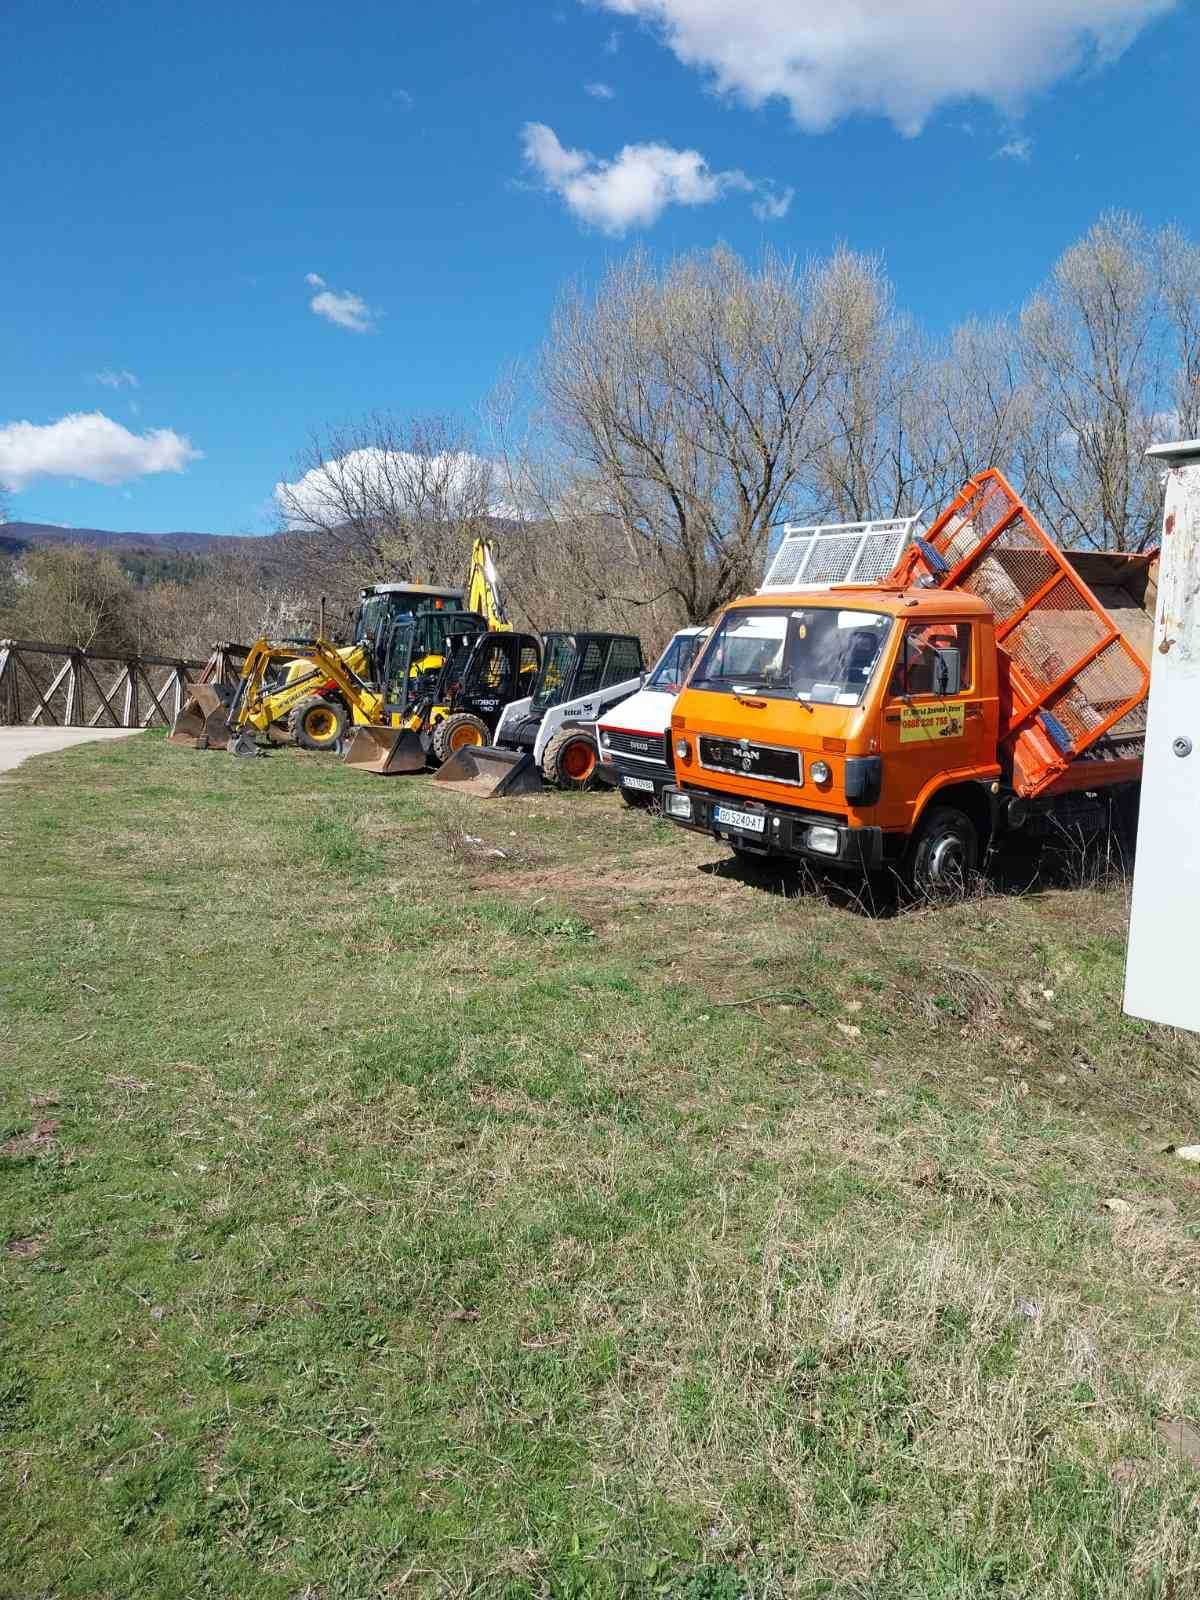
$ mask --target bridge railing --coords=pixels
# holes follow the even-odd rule
[[[230,643],[217,644],[206,661],[148,655],[122,656],[40,641],[0,640],[0,724],[135,728],[172,723],[194,685],[201,683],[236,683],[247,649]]]

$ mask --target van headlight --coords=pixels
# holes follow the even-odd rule
[[[840,843],[838,829],[826,826],[810,826],[807,830],[805,842],[810,849],[818,853],[835,856],[839,853]]]
[[[668,791],[665,796],[665,808],[668,815],[683,820],[692,820],[692,804],[689,796],[679,791]]]
[[[607,730],[602,730],[600,734],[600,744],[606,749],[610,747],[611,743],[611,736]]]

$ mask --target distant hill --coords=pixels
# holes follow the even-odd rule
[[[271,544],[277,535],[253,536],[179,531],[144,533],[114,531],[90,528],[74,528],[18,521],[0,522],[0,550],[14,556],[38,544],[82,544],[110,550],[136,550],[201,556],[212,553],[215,547],[229,548],[235,546]]]

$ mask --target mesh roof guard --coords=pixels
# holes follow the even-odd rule
[[[872,583],[885,578],[893,569],[920,526],[918,517],[829,525],[806,525],[784,524],[782,540],[771,560],[759,593],[768,593],[849,583]]]

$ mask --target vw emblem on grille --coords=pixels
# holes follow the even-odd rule
[[[747,772],[750,770],[752,762],[747,754],[742,760],[742,769]]]

